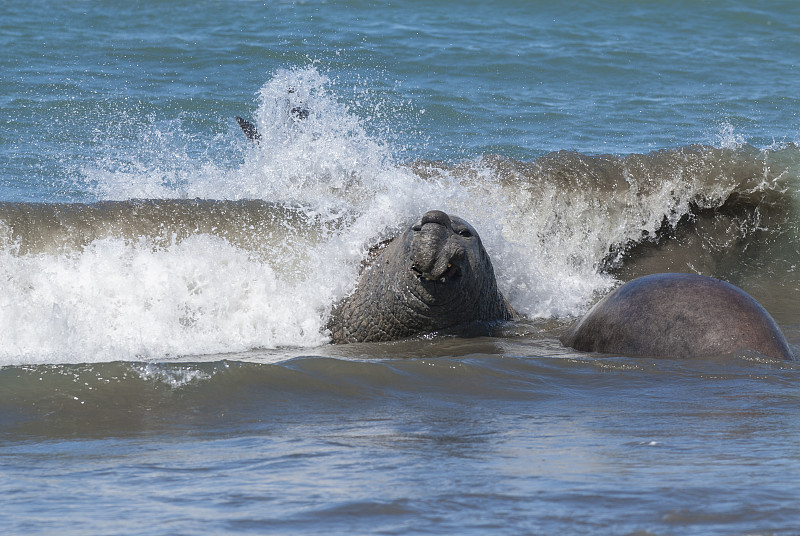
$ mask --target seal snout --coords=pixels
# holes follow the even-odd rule
[[[462,274],[462,268],[465,252],[462,246],[453,241],[454,234],[452,218],[444,212],[437,210],[433,210],[424,214],[412,228],[414,235],[412,242],[411,266],[410,270],[419,280],[440,283],[445,283],[458,279]]]

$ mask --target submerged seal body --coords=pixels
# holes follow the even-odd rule
[[[601,300],[560,339],[564,345],[583,351],[621,354],[631,356],[699,357],[731,353],[740,350],[751,350],[776,359],[792,360],[792,353],[784,336],[771,316],[757,301],[738,287],[714,278],[692,274],[669,273],[644,276],[626,283]]]
[[[363,273],[354,292],[334,307],[328,327],[333,343],[388,341],[473,323],[510,320],[516,315],[497,288],[493,267],[476,231],[463,219],[435,210],[426,213],[412,226],[386,246]]]

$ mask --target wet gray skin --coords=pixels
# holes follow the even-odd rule
[[[754,351],[774,359],[792,360],[792,353],[784,336],[772,317],[757,301],[738,287],[711,277],[685,273],[663,273],[645,276],[628,282],[601,300],[560,339],[563,345],[584,351],[618,354],[631,356],[700,357],[728,354],[743,350]]]

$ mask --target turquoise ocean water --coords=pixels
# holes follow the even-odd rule
[[[790,535],[800,530],[799,366],[744,353],[693,361],[583,354],[560,346],[558,335],[615,285],[647,272],[690,271],[725,278],[754,295],[774,317],[800,357],[800,59],[800,4],[793,2],[425,2],[44,2],[5,2],[0,23],[0,445],[0,529],[5,534],[735,534]],[[351,291],[367,249],[398,232],[430,208],[465,217],[478,230],[495,265],[500,288],[525,319],[503,327],[497,337],[455,338],[440,334],[386,344],[330,345],[324,326],[333,304]],[[263,137],[257,145],[246,138],[233,118],[252,120]]]

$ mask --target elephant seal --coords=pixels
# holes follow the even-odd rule
[[[508,321],[517,316],[498,289],[492,264],[475,229],[464,220],[437,210],[426,213],[400,236],[391,241],[365,269],[354,292],[334,307],[327,326],[333,343],[388,341],[479,322]]]
[[[560,339],[564,345],[583,351],[621,354],[630,356],[669,357],[687,358],[731,353],[741,349],[754,351],[769,357],[786,360],[793,359],[788,343],[772,317],[758,302],[740,288],[723,281],[702,275],[679,273],[664,273],[641,277],[626,283],[601,300]]]

